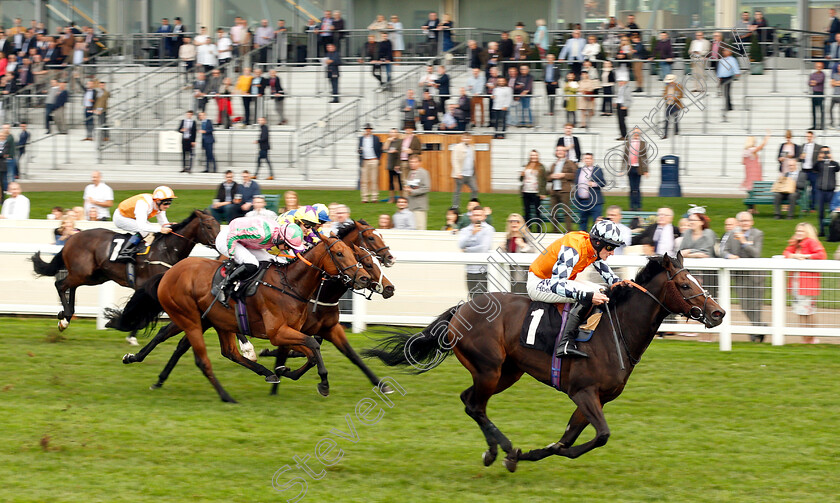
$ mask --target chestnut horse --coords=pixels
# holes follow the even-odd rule
[[[310,298],[315,294],[324,276],[332,277],[339,276],[346,283],[360,289],[366,288],[372,279],[357,261],[350,248],[338,238],[325,237],[323,241],[301,255],[300,259],[285,266],[270,265],[256,293],[248,299],[247,310],[252,336],[267,339],[275,346],[290,346],[305,354],[307,362],[297,370],[282,369],[280,375],[296,380],[315,364],[322,381],[318,385],[318,391],[325,396],[329,393],[327,371],[321,355],[319,343],[312,337],[299,331],[305,321]],[[114,311],[109,313],[109,327],[124,331],[138,330],[147,326],[164,311],[168,314],[175,326],[183,330],[194,352],[196,362],[224,402],[234,402],[233,398],[222,388],[212,371],[203,336],[204,331],[211,326],[216,329],[220,341],[222,354],[229,359],[265,377],[266,382],[278,382],[278,375],[258,363],[244,358],[236,348],[236,334],[239,328],[235,311],[215,302],[215,295],[211,292],[213,275],[221,263],[217,260],[189,258],[174,266],[158,279],[154,279],[133,295],[122,312]],[[202,316],[212,303],[212,308]]]
[[[319,336],[333,343],[343,354],[360,368],[374,385],[379,385],[386,394],[393,391],[374,374],[349,344],[344,329],[339,323],[338,299],[350,288],[338,278],[330,278],[324,282],[320,292],[316,292],[316,298],[310,299],[313,306],[306,310],[306,321],[300,331],[306,334]],[[386,300],[395,294],[395,287],[384,275],[370,252],[353,244],[354,255],[373,279],[368,288],[371,292],[381,293]],[[182,332],[174,323],[169,323],[145,346],[137,354],[127,353],[122,360],[124,364],[142,362],[157,345]],[[190,349],[189,339],[183,336],[152,389],[158,389],[162,386],[181,357]],[[283,347],[272,350],[264,350],[260,356],[276,356],[275,370],[284,365],[291,349]],[[274,383],[270,394],[276,394],[278,383]]]
[[[720,324],[726,314],[683,266],[681,257],[651,257],[634,281],[618,283],[610,291],[605,313],[590,340],[579,344],[590,357],[583,359],[563,359],[560,374],[560,388],[577,405],[560,440],[547,447],[522,453],[486,416],[486,406],[491,397],[513,385],[525,372],[544,384],[552,385],[552,355],[520,346],[520,334],[531,303],[529,297],[503,293],[478,294],[469,302],[451,308],[421,332],[413,335],[395,334],[385,339],[377,348],[362,352],[367,356],[376,356],[389,366],[413,366],[418,374],[431,370],[452,352],[472,374],[474,384],[461,394],[466,413],[477,422],[487,441],[488,449],[483,456],[485,466],[492,464],[497,457],[497,444],[506,452],[505,466],[513,473],[519,460],[535,461],[553,455],[575,458],[606,443],[610,434],[602,408],[621,394],[635,365],[648,347],[666,315],[678,313],[702,322],[709,328]],[[595,438],[579,445],[573,445],[585,427],[590,424],[596,429]],[[622,363],[625,358],[631,364],[625,367]]]
[[[139,289],[151,278],[167,271],[169,267],[189,256],[196,244],[213,246],[220,229],[217,221],[210,215],[200,210],[195,210],[186,219],[171,226],[173,232],[169,234],[156,233],[148,254],[136,256],[134,285],[127,278],[125,263],[113,262],[109,254],[116,232],[102,228],[85,230],[70,237],[60,252],[48,263],[41,260],[39,252],[31,257],[36,274],[53,277],[62,269],[67,269],[67,275],[54,283],[64,310],[58,313],[58,328],[62,331],[67,328],[75,310],[75,290],[80,286],[101,284],[111,280],[123,286]]]

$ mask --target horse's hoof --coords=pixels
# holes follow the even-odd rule
[[[229,397],[222,397],[222,401],[226,403],[238,403],[236,400],[231,397],[227,396]]]
[[[122,359],[122,363],[127,364],[134,363],[134,359],[135,355],[131,353],[128,353],[124,355]]]
[[[287,376],[288,372],[289,372],[288,368],[284,365],[280,365],[275,368],[275,374],[282,377]]]
[[[163,383],[162,382],[158,382],[152,385],[151,385],[149,389],[152,390],[160,389],[163,385]]]
[[[60,331],[64,331],[69,325],[69,321],[66,319],[60,319],[57,324],[59,332]]]
[[[497,453],[498,452],[489,450],[484,452],[482,457],[485,468],[493,464],[497,457]]]
[[[385,394],[392,394],[394,391],[389,385],[385,384],[381,384],[379,387],[380,391]]]
[[[275,384],[280,382],[280,378],[276,375],[271,374],[273,375],[266,376],[265,378],[265,382]]]
[[[519,456],[521,453],[521,449],[517,448],[511,451],[507,456],[504,461],[505,467],[512,473],[516,471]]]
[[[329,384],[320,383],[317,385],[318,391],[322,396],[327,397],[329,394]]]

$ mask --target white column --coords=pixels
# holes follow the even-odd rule
[[[352,329],[354,333],[359,333],[366,330],[367,301],[366,298],[361,295],[352,295]]]
[[[716,0],[715,5],[715,26],[720,27],[734,27],[737,19],[738,19],[737,6],[737,0]]]
[[[97,330],[103,330],[107,328],[105,326],[108,320],[105,318],[104,313],[105,309],[109,307],[113,307],[115,303],[115,288],[116,284],[112,281],[107,281],[107,282],[98,286],[98,302],[97,325]]]
[[[724,309],[727,314],[718,328],[720,334],[719,343],[721,351],[731,351],[732,340],[731,339],[731,320],[732,314],[730,278],[730,269],[719,269],[719,292],[718,303]]]
[[[772,345],[784,345],[785,339],[785,335],[786,301],[786,292],[785,271],[781,269],[774,269],[771,273],[772,288],[771,293],[772,337]]]

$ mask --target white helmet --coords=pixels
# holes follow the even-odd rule
[[[176,197],[173,190],[167,186],[159,186],[154,189],[153,194],[153,199],[158,200],[174,199]]]
[[[594,246],[597,252],[605,245],[611,245],[615,247],[621,247],[625,244],[622,240],[620,230],[617,224],[609,220],[603,220],[596,223],[592,228],[589,234]]]

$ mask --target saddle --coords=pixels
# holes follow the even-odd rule
[[[255,294],[259,285],[259,281],[263,279],[271,262],[260,262],[259,270],[251,276],[238,281],[231,291],[231,300],[242,300]],[[217,269],[213,276],[211,291],[212,295],[218,295],[220,290],[220,285],[229,272],[233,270],[236,266],[234,260],[228,259]]]
[[[112,239],[109,250],[109,261],[114,262],[123,249],[129,246],[128,243],[133,234],[129,233],[116,233]],[[146,246],[144,250],[138,252],[134,255],[145,255],[149,253],[151,245],[154,240],[154,234],[151,233],[144,238]]]
[[[564,330],[568,314],[573,304],[555,304],[533,301],[530,305],[522,327],[520,343],[524,348],[535,349],[553,355],[555,351],[555,346]],[[603,314],[598,307],[593,307],[586,322],[579,327],[579,332],[576,338],[577,342],[585,342],[589,341]]]

